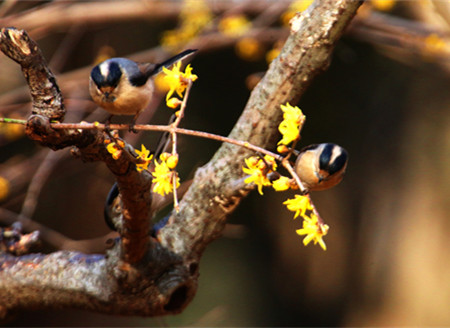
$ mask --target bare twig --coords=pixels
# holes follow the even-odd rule
[[[271,156],[280,161],[283,160],[283,157],[264,148],[253,145],[246,141],[237,140],[222,136],[206,132],[175,127],[171,125],[149,125],[151,124],[141,125],[137,124],[134,128],[138,131],[151,131],[168,132],[178,134],[188,135],[208,139],[227,143],[246,148],[255,152]],[[105,130],[105,125],[101,123],[51,123],[50,127],[54,129],[69,130],[73,129],[82,130]],[[26,121],[17,119],[4,118],[0,118],[0,122],[26,125]],[[129,124],[110,124],[110,130],[129,130]]]
[[[114,22],[159,19],[176,19],[180,12],[182,6],[177,2],[167,1],[149,1],[132,0],[120,2],[89,2],[85,3],[69,2],[53,2],[28,11],[26,14],[14,15],[0,19],[0,26],[18,26],[29,31],[36,38],[40,37],[48,33],[49,30],[57,30],[69,27],[76,24],[97,24]],[[267,7],[267,3],[263,1],[245,0],[241,6],[241,11],[252,14],[256,14],[264,11]],[[235,6],[235,2],[221,1],[211,1],[211,9],[216,12],[223,12]],[[282,4],[287,7],[288,3]]]
[[[65,152],[55,152],[49,151],[46,155],[43,161],[36,171],[29,185],[26,195],[25,199],[22,206],[21,214],[25,217],[31,218],[33,216],[38,200],[39,195],[42,188],[44,184],[47,180],[56,164],[65,156]]]
[[[109,239],[117,238],[117,233],[113,232],[101,237],[85,240],[73,240],[54,230],[28,218],[22,215],[14,213],[0,207],[0,223],[3,225],[12,225],[16,222],[19,222],[22,226],[24,231],[39,231],[39,240],[47,242],[50,245],[59,250],[66,250],[77,251],[89,254],[92,253],[104,253],[109,245],[107,243]]]

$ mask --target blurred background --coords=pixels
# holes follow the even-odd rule
[[[199,290],[192,303],[179,315],[160,318],[109,316],[77,310],[54,310],[19,313],[7,326],[393,326],[450,326],[450,239],[446,236],[450,223],[450,59],[450,5],[445,1],[402,1],[380,0],[366,2],[337,46],[329,69],[316,79],[298,104],[307,118],[298,148],[314,143],[331,142],[341,145],[349,152],[350,159],[344,181],[332,190],[312,193],[312,199],[330,229],[325,239],[327,251],[312,245],[305,247],[295,231],[302,225],[281,203],[293,194],[265,191],[263,196],[252,192],[231,216],[223,237],[208,246],[200,264]],[[227,135],[243,109],[251,91],[279,50],[288,34],[288,22],[295,12],[305,10],[312,1],[178,1],[26,2],[10,0],[0,3],[0,25],[25,29],[40,46],[63,92],[67,109],[66,122],[103,121],[107,116],[91,102],[88,93],[89,71],[95,64],[111,56],[122,56],[141,61],[160,61],[184,48],[198,48],[199,52],[191,63],[198,76],[190,95],[183,127]],[[114,178],[102,163],[84,163],[71,157],[68,149],[53,152],[36,145],[25,137],[21,126],[1,124],[0,129],[0,224],[11,225],[19,213],[69,238],[77,240],[99,237],[110,232],[102,219],[103,204]],[[0,116],[26,119],[31,109],[30,98],[19,66],[1,53],[0,58]],[[191,178],[197,168],[206,163],[219,146],[216,142],[181,136],[179,169],[182,180]],[[158,82],[159,94],[137,123],[166,124],[171,113],[160,101],[164,96],[164,85]],[[154,133],[124,134],[130,142],[154,148],[159,136]],[[55,250],[50,237],[43,245],[43,251]]]

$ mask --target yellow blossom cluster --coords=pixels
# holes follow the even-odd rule
[[[309,195],[295,195],[294,199],[287,199],[284,203],[289,211],[295,212],[294,219],[300,215],[303,219],[303,228],[295,231],[299,235],[305,235],[305,238],[303,239],[303,243],[306,247],[312,240],[315,244],[319,243],[323,250],[326,250],[326,245],[322,238],[327,234],[329,228],[328,225],[324,224],[317,214],[311,202]]]
[[[116,141],[112,141],[107,139],[106,141],[105,139],[106,148],[107,150],[115,160],[119,159],[121,157],[123,150],[124,146],[125,148],[125,143],[121,140],[120,139],[116,139]]]
[[[423,43],[422,50],[422,54],[426,60],[431,60],[435,57],[448,58],[450,53],[450,49],[449,42],[444,37],[439,35],[435,33],[432,33],[423,38],[422,45]]]
[[[262,187],[267,186],[272,186],[277,191],[284,191],[290,189],[299,189],[294,179],[283,176],[272,182],[267,176],[276,170],[277,166],[274,157],[266,155],[263,159],[255,155],[244,160],[247,167],[243,167],[243,172],[250,176],[244,181],[247,183],[254,183],[257,185],[259,193],[262,194]],[[300,138],[300,129],[305,120],[305,117],[300,109],[296,106],[292,106],[288,103],[284,105],[279,106],[283,112],[283,120],[278,127],[282,135],[282,139],[280,140],[278,149],[289,150],[287,145]]]
[[[153,177],[153,192],[157,193],[163,196],[172,193],[175,185],[175,188],[178,188],[180,184],[180,180],[176,171],[174,170],[178,162],[178,156],[167,153],[162,153],[160,156],[160,161],[154,160],[155,166],[154,172],[152,172]]]
[[[270,173],[275,171],[277,167],[276,161],[272,156],[266,155],[263,159],[258,156],[252,156],[244,160],[247,166],[242,168],[244,172],[250,176],[245,179],[244,183],[254,183],[258,187],[258,191],[261,195],[263,194],[262,189],[263,186],[269,186],[272,184],[267,175]]]
[[[223,18],[219,21],[218,26],[218,30],[225,35],[232,37],[236,37],[241,36],[247,32],[251,27],[251,23],[244,15],[238,14],[230,15]]]
[[[302,12],[308,8],[314,0],[294,0],[290,5],[288,9],[282,14],[281,19],[283,25],[285,26],[289,26],[290,21],[294,16],[297,12]]]
[[[25,128],[23,125],[17,124],[0,123],[0,136],[5,138],[6,140],[11,141],[12,141],[16,140],[25,135]],[[11,118],[23,119],[19,116],[12,113]]]
[[[284,41],[278,40],[273,46],[266,54],[266,62],[269,64],[279,55],[284,44]]]
[[[138,160],[139,158],[142,162],[141,163],[137,163],[136,166],[137,171],[140,172],[143,170],[148,170],[148,166],[150,163],[153,157],[153,156],[147,148],[142,144],[141,146],[141,150],[135,150],[135,151],[138,155]]]
[[[186,68],[184,73],[180,70],[181,66],[181,61],[179,61],[173,65],[172,69],[168,69],[165,67],[163,67],[163,72],[165,73],[164,80],[167,85],[169,89],[166,96],[166,105],[170,108],[176,108],[182,103],[181,100],[175,97],[172,97],[175,92],[180,98],[183,98],[183,94],[188,86],[189,81],[193,81],[197,80],[198,76],[192,73],[192,68],[189,63]]]
[[[307,210],[311,208],[311,205],[310,200],[308,196],[300,195],[295,195],[294,199],[290,199],[286,200],[283,204],[286,205],[287,209],[290,211],[295,212],[294,219],[298,217],[299,215],[303,216],[306,212]]]
[[[327,234],[329,227],[328,225],[324,224],[317,214],[311,202],[309,195],[295,195],[295,198],[286,200],[283,204],[287,205],[287,209],[295,213],[294,219],[300,215],[303,219],[303,228],[295,231],[299,235],[305,235],[303,242],[305,246],[309,244],[312,240],[315,244],[319,243],[319,244],[323,250],[326,250],[326,245],[322,238]]]
[[[178,28],[171,30],[165,31],[161,40],[161,45],[170,51],[176,52],[188,42],[190,41],[200,34],[209,25],[213,18],[213,16],[206,1],[202,0],[184,0],[182,9],[180,13],[180,23]]]
[[[174,188],[178,188],[180,184],[180,180],[176,171],[174,170],[178,163],[178,155],[170,154],[165,152],[160,155],[159,160],[153,160],[154,168],[151,173],[153,177],[153,192],[161,194],[163,196],[172,193]],[[141,145],[141,150],[135,150],[138,156],[137,159],[141,161],[136,164],[136,168],[138,172],[145,170],[149,170],[149,166],[152,161],[153,156],[147,148],[143,145]],[[123,152],[124,144],[122,140],[117,140],[117,142],[108,142],[106,147],[108,152],[111,153],[112,157],[116,160],[121,156]]]
[[[245,60],[251,61],[255,61],[261,58],[264,53],[263,47],[261,43],[257,38],[251,37],[243,37],[236,42],[235,48],[236,54],[241,58]]]
[[[292,142],[297,141],[300,137],[300,128],[303,124],[305,120],[305,117],[300,109],[297,106],[293,107],[288,103],[280,106],[283,112],[283,120],[279,126],[279,130],[282,135],[282,139],[277,143],[283,145],[287,146]]]
[[[318,221],[318,217],[314,214],[309,218],[304,216],[303,224],[303,228],[295,231],[299,235],[306,235],[302,242],[306,246],[312,241],[314,241],[314,244],[319,244],[323,250],[327,250],[326,245],[323,240],[323,236],[325,236],[329,230],[329,226]]]
[[[264,158],[257,156],[252,156],[244,160],[247,167],[243,166],[243,172],[249,175],[244,181],[247,183],[254,183],[257,187],[261,195],[263,186],[271,186],[277,191],[284,191],[290,189],[298,189],[298,186],[294,178],[286,177],[276,173],[277,165],[274,157],[265,154]],[[286,205],[288,210],[295,213],[294,219],[300,216],[303,218],[303,227],[295,231],[299,236],[304,236],[303,243],[306,247],[311,241],[321,246],[324,251],[327,248],[322,238],[327,234],[329,227],[321,220],[312,203],[309,195],[297,195],[292,199],[287,200],[282,204]],[[300,139],[300,130],[305,120],[305,117],[300,109],[287,103],[288,104],[279,106],[283,112],[283,120],[279,126],[279,130],[282,134],[282,138],[279,143],[278,149],[290,151],[287,145]],[[277,180],[271,181],[268,176],[275,176],[280,176]]]
[[[382,11],[389,11],[395,6],[396,2],[396,0],[370,0],[370,5],[377,10]]]

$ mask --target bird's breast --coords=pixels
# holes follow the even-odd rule
[[[145,109],[148,105],[151,99],[153,92],[153,85],[149,83],[141,87],[137,87],[129,85],[120,85],[113,89],[104,90],[100,90],[101,92],[97,94],[92,94],[92,97],[97,104],[113,115],[134,115]]]

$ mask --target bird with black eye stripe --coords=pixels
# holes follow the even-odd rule
[[[140,63],[124,58],[111,58],[102,62],[93,68],[90,75],[89,91],[94,102],[111,114],[106,123],[108,128],[112,117],[115,115],[134,115],[133,119],[130,125],[129,130],[135,132],[134,126],[139,115],[150,103],[154,89],[154,84],[151,78],[161,72],[163,67],[167,68],[178,61],[182,60],[196,51],[188,49],[175,56],[168,59],[160,64]]]
[[[346,150],[338,145],[330,143],[323,143],[319,144],[314,144],[303,148],[298,156],[294,167],[296,172],[304,186],[310,191],[324,190],[332,187],[341,182],[347,166],[348,154]]]

